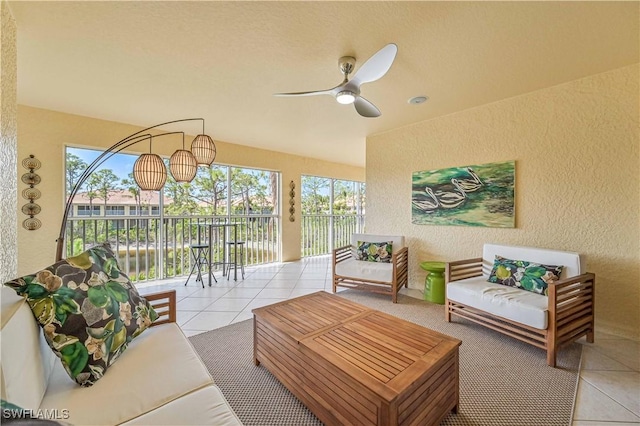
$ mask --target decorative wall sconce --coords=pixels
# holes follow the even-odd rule
[[[295,221],[295,184],[293,180],[291,180],[289,185],[290,189],[289,194],[290,199],[289,200],[289,212],[290,214],[289,219],[290,223]]]
[[[32,155],[22,161],[22,165],[29,171],[21,176],[22,183],[24,183],[30,186],[22,191],[22,196],[30,202],[22,206],[22,212],[29,217],[22,222],[22,226],[28,230],[38,230],[42,225],[41,221],[33,216],[35,216],[41,212],[41,207],[37,204],[33,202],[41,197],[41,192],[34,187],[41,182],[41,177],[37,174],[33,172],[41,167],[41,162]]]

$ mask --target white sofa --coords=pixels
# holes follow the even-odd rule
[[[44,339],[43,334],[24,298],[17,296],[13,290],[3,287],[1,295],[0,376],[2,399],[34,413],[45,412],[63,422],[75,425],[115,425],[119,424],[160,425],[242,425],[223,396],[196,352],[175,322],[175,291],[145,296],[165,319],[159,321],[136,338],[100,380],[90,387],[81,387],[70,378]]]
[[[446,264],[446,303],[445,320],[450,321],[452,315],[457,315],[546,350],[548,366],[556,366],[556,348],[586,335],[589,342],[593,342],[594,334],[594,306],[595,278],[594,274],[584,272],[584,258],[576,253],[535,248],[489,244],[484,244],[482,257],[452,262]],[[564,267],[558,280],[548,285],[548,295],[537,294],[517,288],[488,282],[496,255],[513,260],[520,260]]]
[[[397,294],[400,288],[408,285],[408,251],[403,236],[377,235],[372,234],[354,233],[351,238],[351,245],[338,248],[333,250],[333,292],[337,292],[337,287],[345,287],[392,295],[392,303],[397,303]],[[373,262],[356,260],[356,249],[359,241],[376,243],[392,241],[392,255],[390,263]]]

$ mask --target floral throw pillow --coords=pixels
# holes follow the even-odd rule
[[[512,260],[496,255],[493,268],[489,277],[488,281],[494,283],[515,287],[528,291],[544,295],[548,295],[548,284],[559,279],[563,266],[545,265],[532,262],[517,260]]]
[[[126,349],[131,340],[140,334],[157,318],[157,314],[146,300],[140,296],[126,275],[119,268],[109,243],[92,248],[77,256],[62,260],[33,275],[29,275],[4,283],[25,297],[37,321],[43,329],[47,343],[59,358],[70,377],[82,386],[91,386],[104,375],[106,371]]]
[[[357,260],[375,262],[390,263],[392,255],[392,242],[368,242],[358,241],[357,245],[356,256]]]

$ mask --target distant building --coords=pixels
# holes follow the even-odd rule
[[[139,205],[133,195],[127,190],[114,190],[109,192],[106,207],[103,198],[93,198],[91,203],[86,192],[77,193],[72,202],[72,211],[71,216],[76,217],[101,216],[159,216],[160,212],[160,197],[159,192],[153,191],[140,191],[140,201]],[[164,200],[165,205],[170,204],[173,200],[165,195]]]

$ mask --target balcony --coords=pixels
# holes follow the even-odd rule
[[[278,216],[253,214],[249,215],[214,216],[165,216],[161,220],[159,216],[69,217],[65,239],[67,256],[73,256],[92,246],[106,241],[110,243],[117,256],[120,265],[133,281],[143,281],[186,276],[192,268],[189,245],[206,239],[206,228],[198,225],[211,224],[237,224],[238,240],[246,241],[243,260],[245,265],[257,265],[279,261],[280,246]],[[222,261],[222,235],[217,231],[213,236],[213,250],[212,254],[214,261]],[[235,236],[227,235],[226,240],[232,240]]]
[[[205,224],[237,224],[238,239],[246,242],[243,261],[246,266],[259,265],[280,261],[279,216],[267,214],[252,214],[248,215],[214,216],[197,215],[181,216],[132,216],[128,215],[112,216],[69,217],[65,240],[67,257],[75,255],[92,246],[107,241],[111,244],[121,266],[133,281],[146,281],[187,276],[192,266],[189,245],[207,239]],[[350,235],[364,230],[364,215],[350,214],[328,215],[324,214],[302,215],[301,234],[301,256],[306,257],[330,254],[333,248],[350,244]],[[216,261],[222,261],[222,236],[219,228],[214,234],[212,258]],[[226,235],[227,240],[233,240],[233,235]]]

